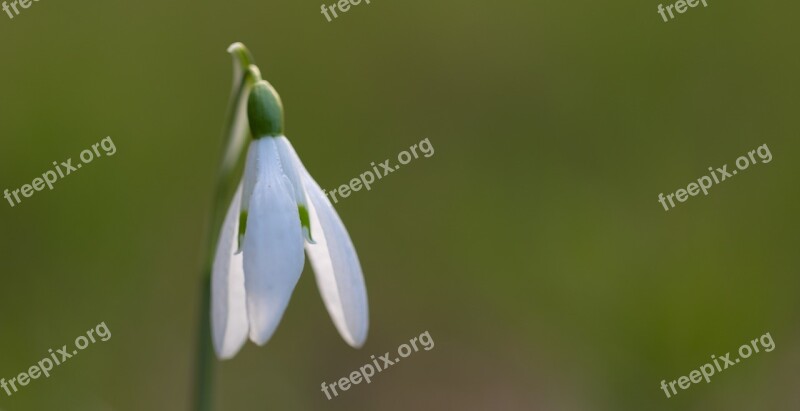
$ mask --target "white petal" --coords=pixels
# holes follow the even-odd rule
[[[276,146],[281,160],[281,166],[284,172],[291,182],[292,184],[294,197],[298,205],[306,205],[307,203],[305,192],[302,188],[302,181],[300,177],[301,170],[299,170],[293,158],[296,157],[296,152],[291,144],[285,136],[275,137]]]
[[[250,339],[260,345],[265,344],[273,334],[278,325],[302,271],[304,262],[303,249],[303,240],[297,206],[292,192],[291,183],[282,170],[276,145],[272,138],[267,137],[257,140],[251,144],[251,149],[258,150],[254,157],[258,163],[256,180],[248,209],[247,225],[243,244],[245,283],[247,298],[247,307],[250,323]]]
[[[306,244],[306,250],[313,268],[322,298],[337,329],[346,342],[357,349],[364,344],[368,330],[368,307],[366,290],[362,271],[358,257],[347,230],[335,210],[318,185],[303,167],[303,184],[310,201],[311,232],[316,244]]]
[[[292,184],[294,196],[296,202],[299,210],[303,209],[307,212],[309,208],[306,194],[301,177],[304,169],[299,161],[296,153],[293,147],[289,141],[285,136],[280,136],[275,138],[280,158],[282,168]],[[314,243],[310,232],[307,225],[303,225],[303,234],[307,241]]]
[[[239,351],[246,340],[248,333],[243,264],[242,255],[237,253],[237,243],[236,239],[238,231],[241,190],[241,185],[235,195],[225,217],[218,242],[212,269],[212,287],[211,291],[213,343],[217,354],[220,359],[227,359],[232,357]]]
[[[243,190],[241,206],[241,211],[247,211],[258,176],[264,172],[258,169],[263,166],[263,163],[259,161],[259,157],[263,151],[264,138],[259,140],[255,140],[249,145],[243,174],[242,190]]]

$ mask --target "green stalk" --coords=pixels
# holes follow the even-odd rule
[[[209,228],[203,267],[201,275],[201,298],[196,348],[195,378],[192,407],[193,411],[212,411],[213,404],[214,369],[216,362],[212,341],[210,316],[211,304],[211,274],[214,254],[217,240],[227,208],[232,200],[244,167],[245,151],[250,138],[246,115],[249,91],[253,84],[260,79],[260,73],[253,63],[253,59],[246,47],[240,43],[235,43],[227,50],[234,57],[234,84],[228,107],[223,135],[224,148],[219,172],[217,178],[214,197],[210,214]]]

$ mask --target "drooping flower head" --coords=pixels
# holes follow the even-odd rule
[[[304,249],[311,263],[322,298],[336,328],[347,343],[357,348],[363,345],[368,332],[368,309],[365,285],[359,260],[347,230],[330,202],[303,165],[290,142],[284,135],[283,107],[279,95],[270,84],[259,79],[250,89],[247,105],[247,118],[252,139],[247,151],[243,177],[227,211],[219,234],[212,269],[212,330],[215,349],[221,359],[232,358],[249,338],[258,345],[266,344],[276,330],[304,267]]]

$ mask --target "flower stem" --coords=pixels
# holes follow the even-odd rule
[[[197,339],[197,350],[195,382],[194,403],[192,409],[196,411],[211,411],[213,404],[213,381],[215,362],[212,345],[211,336],[211,330],[209,318],[207,314],[210,312],[210,267],[205,270],[205,272],[201,294],[200,317]]]
[[[221,164],[216,183],[215,191],[208,229],[208,236],[201,279],[201,293],[197,331],[195,374],[192,411],[211,411],[213,407],[214,372],[216,363],[212,341],[212,334],[210,318],[211,308],[211,274],[217,238],[228,206],[234,194],[244,166],[244,153],[247,146],[249,131],[246,117],[247,99],[251,86],[260,79],[260,73],[253,63],[252,57],[247,49],[240,43],[235,43],[228,50],[234,61],[234,85],[229,104],[223,134],[224,146]]]

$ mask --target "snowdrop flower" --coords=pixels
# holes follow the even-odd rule
[[[322,298],[337,330],[347,343],[356,348],[363,346],[368,330],[368,311],[366,291],[361,266],[348,232],[328,199],[303,165],[289,141],[283,134],[283,106],[277,93],[267,81],[260,80],[252,86],[247,103],[247,114],[252,140],[247,151],[243,178],[226,213],[217,244],[212,267],[211,309],[213,342],[218,357],[225,359],[233,357],[248,339],[259,345],[265,344],[276,330],[304,267],[304,248],[313,269]]]

